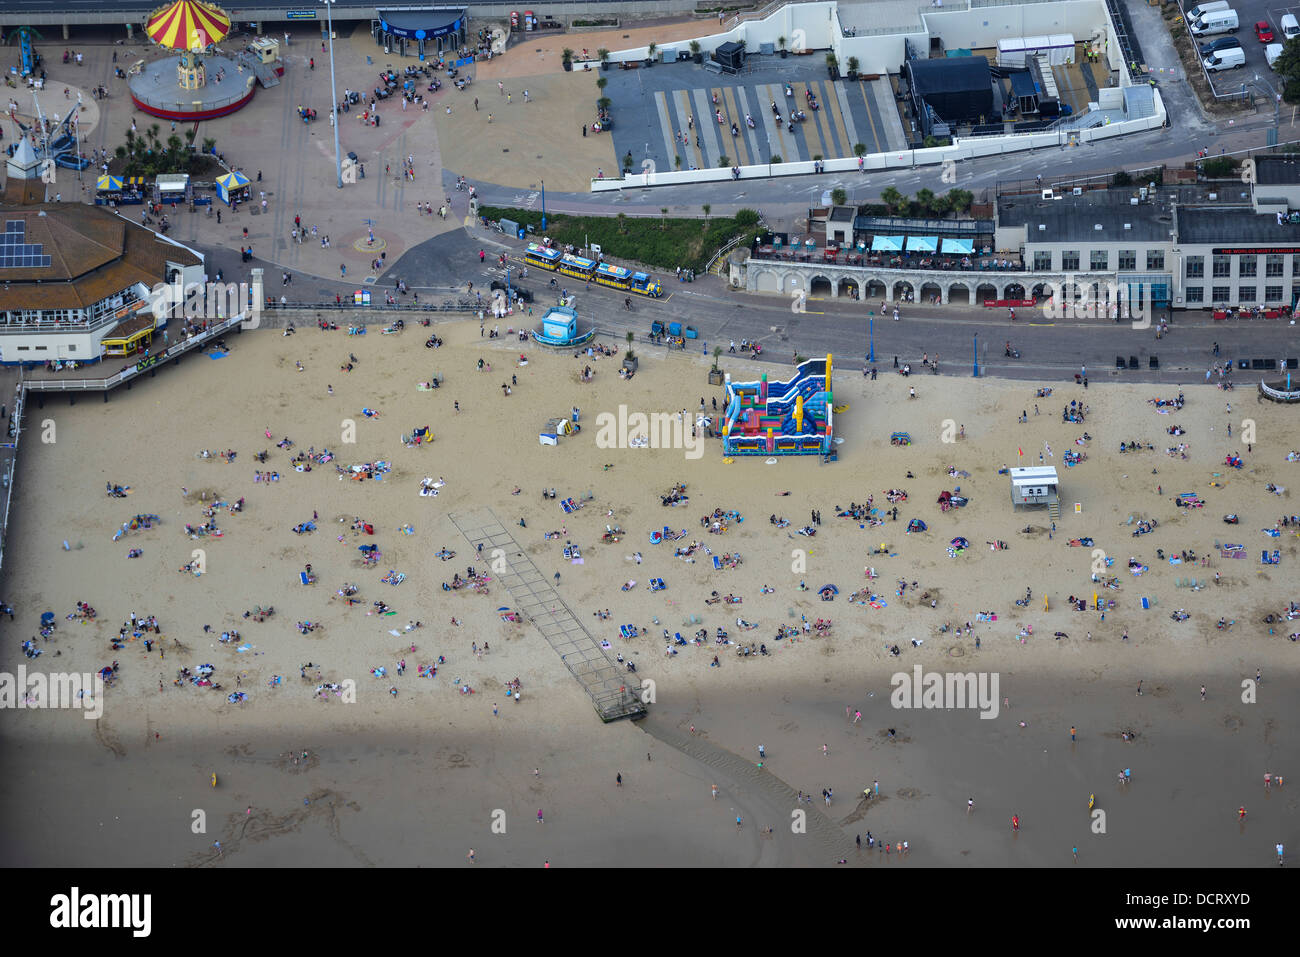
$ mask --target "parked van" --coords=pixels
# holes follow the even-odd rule
[[[1199,4],[1190,9],[1186,14],[1186,18],[1189,23],[1193,21],[1201,19],[1205,14],[1212,12],[1230,9],[1230,3],[1226,0],[1213,0],[1213,2],[1208,2]]]
[[[1265,47],[1265,54],[1267,62],[1270,68],[1274,68],[1275,63],[1282,53],[1284,48],[1283,44],[1277,43],[1272,43]]]
[[[1285,14],[1280,21],[1280,26],[1284,41],[1288,41],[1300,35],[1300,22],[1294,14]]]
[[[1245,66],[1245,54],[1242,48],[1228,48],[1214,52],[1204,60],[1205,68],[1210,71],[1222,71]]]
[[[1203,18],[1191,22],[1190,27],[1192,34],[1198,37],[1208,35],[1224,33],[1236,33],[1239,27],[1238,15],[1235,10],[1230,9],[1218,11],[1212,11],[1205,14]]]

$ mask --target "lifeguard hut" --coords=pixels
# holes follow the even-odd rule
[[[1011,484],[1011,499],[1014,507],[1047,507],[1056,514],[1059,514],[1058,478],[1056,468],[1048,466],[1013,468],[1009,469]]]
[[[540,328],[534,330],[531,334],[533,339],[540,344],[549,346],[566,347],[583,343],[595,336],[595,327],[589,324],[580,324],[576,310],[566,306],[555,306],[547,309],[541,320]]]

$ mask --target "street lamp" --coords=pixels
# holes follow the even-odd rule
[[[867,358],[867,361],[871,363],[875,363],[874,344],[874,318],[869,316],[869,350]]]
[[[541,180],[541,199],[542,205],[541,228],[544,234],[546,230],[546,225],[545,194],[544,180]]]
[[[342,172],[338,125],[339,121],[335,79],[332,20],[332,6],[337,0],[321,0],[327,7],[327,22],[331,83],[331,122],[334,132],[334,142],[336,161],[337,188],[342,189],[344,184]]]
[[[973,372],[973,376],[977,378],[979,377],[978,347],[978,333],[974,333],[974,348],[973,355],[974,359]]]

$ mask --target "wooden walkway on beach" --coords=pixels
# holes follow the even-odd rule
[[[515,609],[539,630],[592,699],[602,720],[607,722],[623,718],[641,718],[648,712],[639,696],[640,679],[626,671],[573,614],[549,579],[539,571],[491,509],[485,508],[471,513],[451,516],[451,521],[478,552],[475,563],[486,562],[492,577],[508,589]]]

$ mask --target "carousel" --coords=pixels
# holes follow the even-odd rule
[[[263,85],[273,85],[261,75],[267,71],[264,63],[249,54],[226,56],[217,49],[217,44],[229,35],[232,21],[227,13],[200,0],[176,0],[152,13],[145,22],[145,32],[156,45],[180,54],[149,63],[142,63],[128,82],[135,107],[150,115],[175,121],[198,121],[230,114],[240,109],[253,98],[257,79],[263,79]]]

